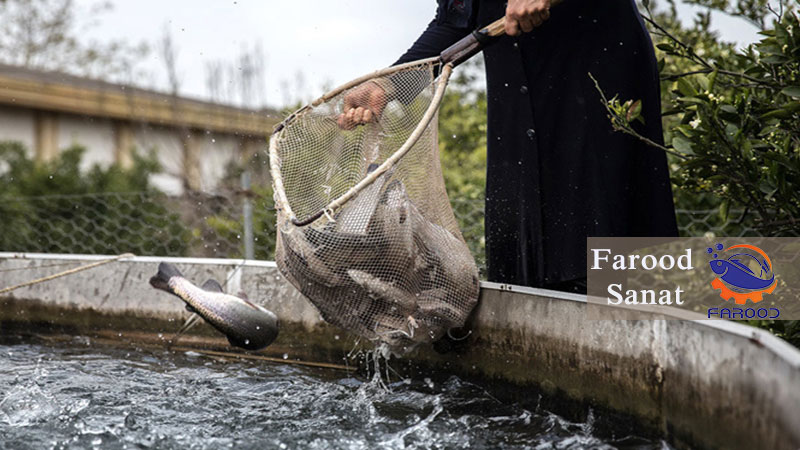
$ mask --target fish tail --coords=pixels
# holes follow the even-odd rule
[[[160,289],[175,294],[168,284],[170,279],[174,277],[183,277],[180,271],[173,265],[168,263],[163,262],[158,265],[158,271],[156,275],[150,278],[149,283],[155,288]]]

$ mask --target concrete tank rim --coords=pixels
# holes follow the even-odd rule
[[[766,331],[739,323],[722,320],[695,320],[679,319],[688,322],[692,322],[696,325],[716,330],[722,333],[744,338],[755,342],[772,352],[796,369],[800,369],[800,349],[796,348],[787,342]],[[226,265],[234,267],[277,268],[276,262],[272,261],[237,259],[200,258],[148,256],[135,256],[130,258],[124,258],[119,262],[157,263],[162,261],[181,264],[218,265]],[[550,299],[556,299],[586,304],[588,296],[552,290],[484,281],[480,281],[481,290],[509,292],[522,294]],[[93,262],[115,257],[119,255],[100,255],[10,252],[0,252],[0,259],[33,260],[37,259],[54,260],[67,260]],[[675,317],[685,312],[676,308],[664,307],[665,314],[670,315],[669,310],[676,310]]]
[[[121,259],[120,262],[128,262],[151,263],[164,262],[190,264],[211,265],[224,265],[277,268],[275,261],[270,261],[239,259],[205,258],[183,257],[153,256],[134,256],[134,257]],[[119,255],[73,254],[39,253],[9,252],[0,252],[0,259],[7,259],[30,260],[38,259],[61,260],[69,260],[93,262],[112,258]]]

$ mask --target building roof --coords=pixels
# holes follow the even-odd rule
[[[41,71],[15,66],[0,64],[0,104],[85,115],[176,127],[182,127],[249,136],[268,136],[280,119],[274,110],[253,110],[171,95],[149,90],[56,72]]]

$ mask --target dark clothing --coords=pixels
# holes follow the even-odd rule
[[[620,100],[642,99],[644,124],[639,131],[657,143],[662,141],[658,71],[650,39],[633,0],[567,0],[551,9],[551,18],[536,30],[518,37],[505,36],[485,51],[488,100],[488,151],[485,223],[489,280],[531,286],[546,286],[586,277],[586,236],[677,236],[677,229],[665,153],[613,130],[589,72],[595,77],[609,99],[618,94]],[[441,0],[436,18],[398,63],[433,56],[480,25],[485,25],[504,15],[505,2],[486,0]]]

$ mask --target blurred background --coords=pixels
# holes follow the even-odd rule
[[[365,0],[288,2],[246,0],[228,1],[188,1],[0,0],[0,155],[0,251],[160,255],[273,259],[274,215],[266,149],[271,128],[289,112],[340,83],[392,63],[409,46],[435,14],[434,0],[379,2]],[[465,238],[483,267],[483,203],[486,121],[482,61],[478,58],[457,71],[440,113],[440,147],[448,192]],[[715,59],[746,51],[769,21],[765,13],[755,18],[742,4],[762,5],[766,2],[682,1],[645,2],[651,13],[669,31]],[[724,202],[713,186],[682,188],[684,167],[675,160],[672,165],[681,232],[688,236],[712,233],[732,235],[767,234],[756,218],[751,220],[747,206]],[[663,48],[658,54],[667,67],[680,63]],[[672,81],[664,83],[665,108],[672,103]],[[654,29],[657,43],[667,38]],[[671,143],[669,119],[666,140]]]

